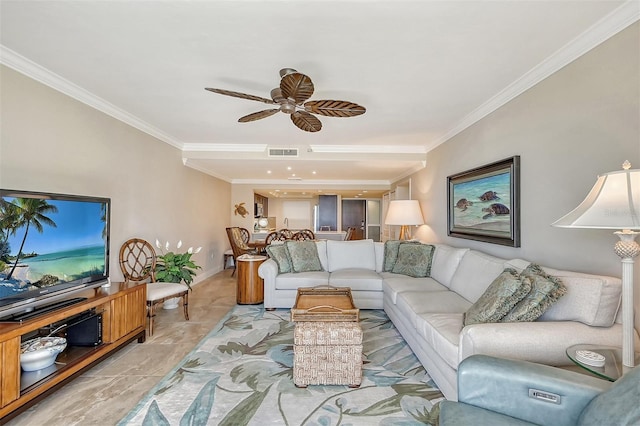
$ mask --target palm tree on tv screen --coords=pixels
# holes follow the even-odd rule
[[[19,218],[19,214],[17,206],[0,198],[0,261],[9,262],[10,247],[8,240],[10,235],[15,235],[17,228],[14,227]]]
[[[46,200],[27,198],[17,198],[11,203],[17,207],[18,214],[11,226],[14,234],[18,228],[25,227],[24,236],[14,263],[10,272],[6,279],[9,280],[12,276],[18,264],[30,227],[34,228],[41,234],[44,228],[43,225],[47,225],[53,227],[57,227],[56,223],[45,214],[57,213],[58,209],[55,205],[49,204]]]

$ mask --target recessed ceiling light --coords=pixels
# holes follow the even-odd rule
[[[288,165],[287,170],[291,170],[292,168],[293,167],[289,166]]]
[[[313,173],[315,176],[316,172],[317,171],[312,171],[312,175]]]
[[[293,172],[292,177],[295,177],[297,175],[294,173]]]
[[[273,172],[271,170],[267,170],[267,174],[271,174]]]

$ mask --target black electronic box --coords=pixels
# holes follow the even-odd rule
[[[99,346],[102,342],[102,314],[93,312],[86,312],[76,317],[71,321],[72,323],[66,330],[66,334],[67,344],[71,346]]]

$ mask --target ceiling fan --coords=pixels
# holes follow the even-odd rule
[[[307,101],[312,95],[314,91],[314,85],[309,77],[291,68],[285,68],[280,70],[281,81],[280,86],[270,91],[271,99],[228,90],[212,88],[205,88],[206,90],[223,95],[262,102],[268,104],[278,105],[279,107],[260,111],[241,117],[238,121],[242,123],[266,118],[280,111],[290,115],[292,122],[299,128],[305,131],[314,132],[321,130],[323,124],[313,114],[332,117],[351,117],[364,114],[367,110],[359,105],[348,101],[334,100],[327,100]]]

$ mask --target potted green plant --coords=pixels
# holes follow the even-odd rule
[[[158,282],[185,283],[190,290],[197,269],[202,269],[191,258],[193,254],[201,252],[201,246],[194,250],[192,246],[184,253],[180,253],[169,251],[170,247],[169,241],[165,243],[164,249],[156,238],[156,245],[161,252],[156,259],[156,266],[154,272],[155,280]],[[174,309],[177,305],[179,299],[175,298],[167,301],[164,305],[165,309]],[[181,239],[177,245],[176,252],[182,245]]]

